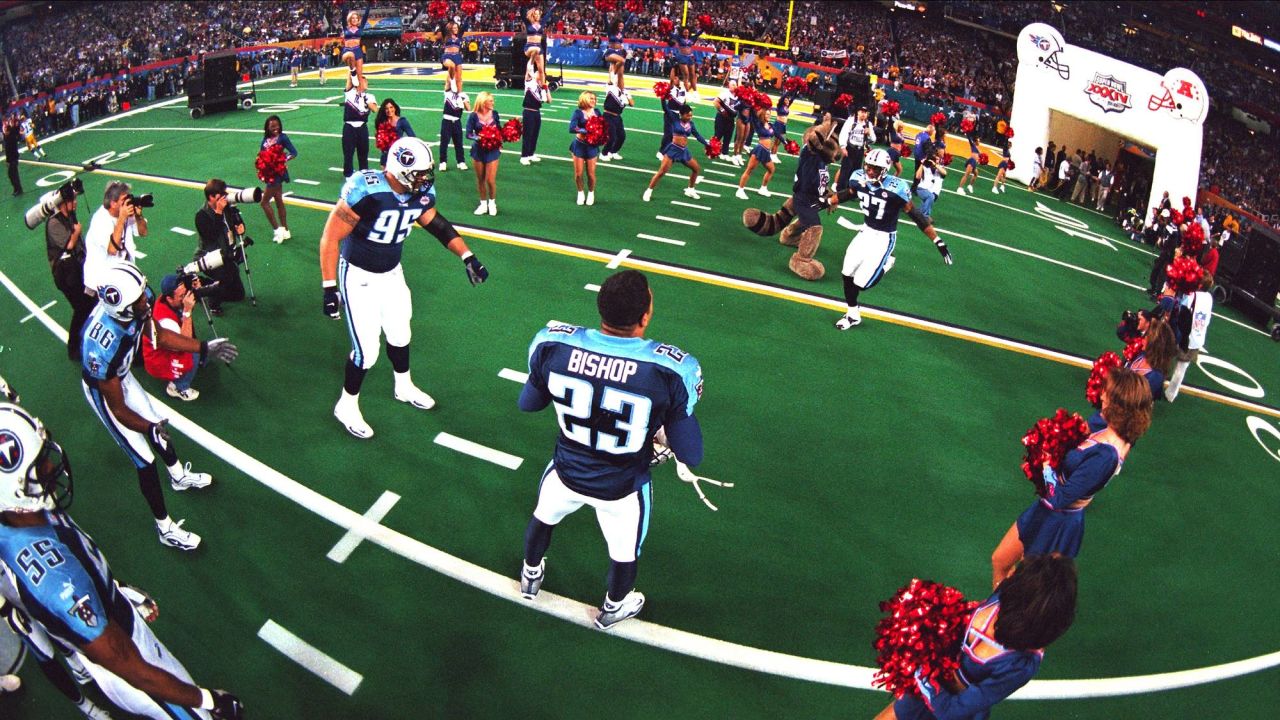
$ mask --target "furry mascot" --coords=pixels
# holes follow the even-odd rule
[[[819,280],[824,276],[825,268],[815,257],[820,244],[823,230],[819,211],[827,207],[828,186],[830,179],[828,166],[839,157],[838,127],[829,114],[825,114],[821,123],[805,131],[798,161],[798,167],[792,196],[775,213],[767,213],[754,207],[743,211],[743,223],[746,228],[763,237],[778,235],[780,244],[797,248],[787,264],[793,273],[806,280]]]

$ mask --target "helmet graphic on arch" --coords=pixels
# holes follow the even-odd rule
[[[1037,67],[1045,68],[1055,71],[1062,80],[1070,80],[1070,66],[1065,63],[1065,42],[1058,30],[1044,23],[1032,23],[1023,29],[1019,41],[1019,55],[1022,62],[1034,62]]]
[[[434,184],[434,164],[431,150],[423,141],[415,137],[403,137],[395,141],[389,149],[386,170],[393,178],[414,192],[427,193]]]
[[[65,509],[70,503],[72,484],[70,465],[61,447],[54,441],[42,423],[16,404],[0,401],[0,511],[28,513],[54,509]]]
[[[1166,73],[1155,92],[1149,97],[1148,108],[1155,113],[1166,109],[1176,117],[1199,124],[1203,122],[1207,114],[1209,101],[1204,84],[1194,72],[1184,68],[1174,68]]]
[[[132,322],[135,317],[134,305],[144,293],[147,285],[146,278],[134,264],[126,260],[111,260],[99,278],[97,290],[99,303],[105,306],[108,315],[122,322]]]

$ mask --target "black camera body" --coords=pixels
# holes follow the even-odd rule
[[[150,208],[154,207],[154,197],[151,193],[139,195],[129,194],[127,197],[132,204],[141,208]]]

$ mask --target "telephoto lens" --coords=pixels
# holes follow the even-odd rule
[[[260,202],[263,194],[263,189],[256,187],[233,190],[228,189],[228,202],[232,204],[249,203],[256,203]]]

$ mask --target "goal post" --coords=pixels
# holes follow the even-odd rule
[[[748,48],[754,47],[790,52],[790,39],[794,14],[794,0],[788,0],[785,31],[785,35],[782,44],[709,34],[702,35],[702,39],[732,44],[735,55],[742,54],[744,45]],[[714,17],[720,3],[695,0],[684,0],[682,9],[681,24],[687,25],[691,19],[704,12]]]

